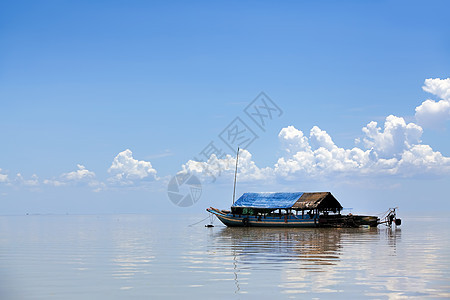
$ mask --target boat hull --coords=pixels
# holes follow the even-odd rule
[[[216,209],[210,208],[206,210],[213,214],[225,225],[231,227],[297,227],[318,227],[319,220],[318,217],[310,217],[309,215],[305,215],[304,218],[294,216],[270,217],[260,217],[245,215],[233,215],[229,213],[224,213]]]
[[[279,219],[275,218],[268,218],[259,220],[256,218],[251,216],[249,217],[245,216],[237,217],[216,215],[221,222],[227,226],[232,227],[294,227],[317,227],[318,223],[318,219],[309,219],[289,220],[285,221],[284,218]]]
[[[361,216],[353,215],[345,216],[337,215],[329,216],[319,215],[310,215],[306,214],[302,216],[289,215],[279,216],[268,216],[234,215],[230,213],[226,213],[214,208],[210,208],[206,210],[213,214],[225,225],[229,227],[284,227],[288,228],[319,227],[356,227],[367,226],[375,227],[379,224],[379,220],[377,217],[369,216]]]

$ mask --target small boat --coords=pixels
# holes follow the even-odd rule
[[[330,192],[316,192],[312,193],[297,192],[293,193],[245,193],[231,206],[231,210],[221,210],[211,207],[206,210],[216,216],[225,226],[280,227],[375,227],[382,223],[377,216],[355,215],[350,214],[346,215],[341,215],[342,206]],[[397,218],[393,214],[393,221]]]
[[[375,227],[380,224],[384,224],[390,227],[393,223],[397,226],[401,224],[401,220],[396,217],[396,208],[389,209],[381,219],[376,216],[357,215],[349,214],[345,215],[341,214],[343,207],[333,195],[329,192],[299,192],[287,193],[283,192],[267,193],[245,193],[235,202],[235,195],[237,168],[239,149],[238,149],[236,163],[233,198],[233,204],[230,210],[220,210],[212,207],[205,209],[210,213],[214,215],[224,224],[231,227],[316,227]]]

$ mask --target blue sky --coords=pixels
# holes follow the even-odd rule
[[[227,167],[234,155],[220,161],[225,167],[213,184],[205,175],[206,164],[188,164],[210,141],[219,141],[218,134],[238,115],[260,137],[246,149],[237,194],[249,191],[303,191],[324,190],[333,192],[346,207],[374,211],[392,205],[401,205],[404,209],[420,210],[424,201],[449,211],[450,206],[445,199],[450,177],[448,158],[450,154],[448,95],[450,62],[448,4],[444,1],[374,1],[232,2],[212,3],[204,1],[187,2],[113,1],[23,1],[0,4],[0,180],[0,198],[4,214],[41,213],[85,213],[187,211],[199,212],[211,205],[223,208],[230,205],[233,170]],[[178,208],[169,201],[166,191],[170,178],[182,170],[183,166],[203,180],[202,198],[190,208]],[[270,120],[264,133],[242,111],[262,90],[282,109],[283,114]],[[343,153],[356,147],[362,151],[359,159],[346,157]],[[381,136],[363,132],[380,126]],[[333,160],[324,160],[318,150],[322,147]],[[308,140],[302,149],[300,131]],[[280,168],[280,158],[290,170]],[[385,131],[386,124],[393,126],[393,132]],[[374,120],[377,126],[367,127]],[[299,157],[305,164],[299,167]]]

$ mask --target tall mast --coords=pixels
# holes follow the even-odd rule
[[[235,171],[234,184],[233,199],[233,204],[234,206],[235,198],[235,192],[236,186],[237,170],[238,162],[239,150],[239,146],[237,150],[236,165]]]

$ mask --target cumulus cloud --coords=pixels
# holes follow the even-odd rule
[[[128,185],[136,183],[138,181],[152,179],[158,179],[156,176],[156,171],[152,166],[150,162],[137,160],[133,158],[132,153],[128,148],[127,150],[120,152],[114,159],[108,171],[113,176],[104,181],[97,180],[96,175],[93,171],[88,170],[83,164],[77,164],[77,170],[61,174],[57,177],[42,180],[41,182],[45,185],[58,187],[65,186],[83,185],[92,188],[94,192],[97,192],[108,188],[108,186],[123,185]],[[25,179],[19,172],[16,176],[13,181],[9,180],[8,175],[2,174],[0,168],[0,182],[7,182],[13,184],[32,186],[39,186],[39,180],[36,174],[29,179]]]
[[[114,159],[111,166],[108,171],[114,176],[108,181],[124,184],[131,184],[138,180],[149,179],[157,179],[156,174],[157,173],[150,162],[141,160],[141,161],[134,159],[132,155],[132,150],[126,149],[118,154]]]
[[[445,121],[450,120],[450,102],[446,100],[441,100],[437,102],[434,100],[427,99],[429,100],[424,101],[421,105],[416,108],[416,112],[415,116],[418,123],[426,127],[434,128],[438,128],[443,127]]]
[[[367,174],[376,172],[385,173],[389,173],[395,159],[391,160],[379,158],[376,152],[373,148],[364,150],[356,147],[349,149],[338,147],[333,141],[330,135],[325,131],[315,125],[310,131],[310,135],[309,140],[303,141],[309,144],[298,152],[293,154],[291,149],[286,149],[287,155],[279,158],[273,169],[277,178],[294,180],[300,178],[321,177],[342,174]],[[279,138],[283,144],[285,137],[280,131]]]
[[[236,158],[228,155],[222,159],[217,158],[216,154],[212,154],[208,160],[204,162],[189,160],[186,164],[182,165],[182,173],[188,172],[199,176],[204,179],[209,178],[214,181],[218,177],[223,175],[228,176],[234,173],[236,161]],[[244,149],[239,152],[239,179],[243,182],[270,178],[271,172],[271,168],[258,168],[252,158],[251,153]]]
[[[96,192],[106,189],[111,186],[124,185],[132,185],[140,181],[157,180],[156,171],[148,161],[138,160],[134,159],[131,150],[126,149],[115,156],[108,172],[113,175],[104,181],[98,180],[95,173],[89,170],[82,164],[77,164],[77,169],[73,171],[64,173],[56,177],[39,180],[38,176],[34,174],[28,179],[24,178],[21,173],[17,173],[16,176],[11,179],[7,174],[3,174],[0,168],[0,183],[5,183],[11,186],[25,186],[36,187],[41,183],[48,186],[60,187],[63,186],[87,186],[91,188]]]
[[[450,157],[445,157],[439,152],[434,150],[428,145],[415,145],[408,150],[403,152],[402,157],[398,164],[400,172],[406,176],[410,176],[419,173],[425,174],[430,173],[438,175],[450,173]]]
[[[425,83],[423,87],[422,87],[424,91],[428,92],[441,98],[442,99],[446,99],[446,100],[450,99],[450,78],[444,79],[436,78],[434,79],[430,78],[425,80]]]
[[[429,78],[431,79],[426,79],[423,87],[423,90],[436,96],[441,100],[437,101],[430,99],[425,100],[420,106],[416,107],[415,112],[415,116],[418,123],[423,126],[427,127],[436,128],[443,127],[445,121],[450,120],[450,78],[445,79],[441,79],[437,78],[433,79]]]
[[[95,186],[98,182],[95,179],[95,173],[91,171],[87,170],[85,166],[77,163],[77,170],[70,172],[61,174],[57,179],[46,179],[42,182],[47,185],[57,186],[61,186],[77,184],[86,184],[90,186],[94,184]]]
[[[293,154],[291,149],[286,150],[287,155],[278,159],[274,167],[274,171],[277,176],[282,178],[293,179],[301,177],[331,176],[351,174],[356,175],[384,175],[388,174],[392,175],[409,176],[420,174],[437,174],[450,173],[450,158],[445,157],[439,152],[435,151],[428,145],[421,144],[422,128],[414,123],[406,123],[403,118],[390,115],[386,119],[382,130],[376,122],[370,122],[363,130],[365,137],[363,138],[364,148],[355,147],[351,149],[339,148],[327,133],[316,126],[311,129],[309,143],[304,138],[301,142],[303,150]],[[283,141],[286,137],[281,130],[279,137]],[[304,136],[298,132],[297,136]]]
[[[302,131],[297,129],[293,126],[289,126],[281,130],[278,137],[285,151],[272,167],[258,167],[252,159],[251,153],[245,149],[240,152],[239,169],[239,177],[241,181],[268,180],[292,180],[322,178],[334,178],[338,176],[391,175],[406,177],[427,174],[437,175],[450,173],[450,158],[444,156],[439,152],[435,151],[428,145],[421,144],[422,128],[415,123],[406,123],[404,119],[392,115],[387,117],[382,128],[375,122],[371,122],[362,129],[364,135],[362,148],[356,147],[348,149],[337,146],[327,132],[315,126],[310,130],[309,137],[305,136]],[[207,162],[188,161],[183,167],[183,172],[191,172],[198,175],[217,177],[223,175],[232,175],[234,171],[235,159],[229,155],[220,160],[213,154]]]
[[[403,118],[391,115],[386,118],[383,130],[378,126],[377,122],[372,121],[365,127],[361,130],[367,135],[363,139],[366,148],[373,148],[379,156],[383,158],[396,157],[401,154],[403,150],[411,148],[412,146],[420,143],[423,130],[419,125],[412,123],[407,124]]]
[[[282,145],[285,150],[289,153],[296,153],[299,151],[311,150],[308,139],[303,133],[303,132],[297,129],[293,126],[289,126],[282,129],[279,134],[279,137],[283,144]]]
[[[95,173],[88,170],[83,165],[77,164],[78,170],[71,172],[62,174],[62,176],[61,177],[67,181],[78,181],[88,179],[95,177]]]
[[[310,133],[310,137],[311,145],[315,147],[316,149],[321,148],[322,148],[326,149],[330,151],[337,148],[337,147],[334,143],[331,137],[327,132],[322,130],[319,127],[315,126],[311,129]]]

